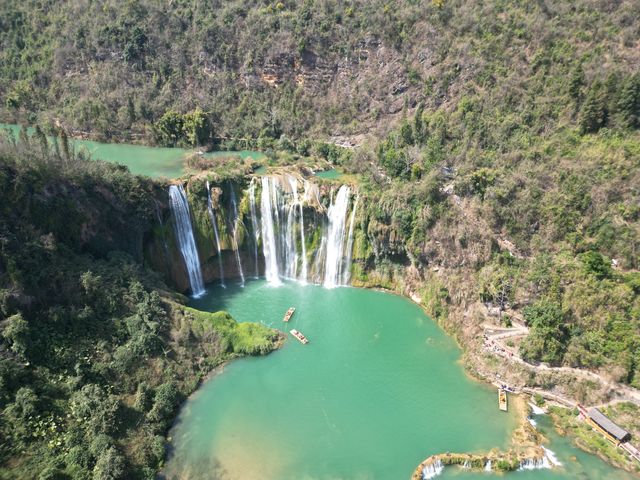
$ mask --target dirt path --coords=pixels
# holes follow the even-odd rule
[[[483,348],[492,354],[507,360],[524,366],[528,369],[538,372],[551,372],[566,373],[576,377],[595,381],[609,389],[616,396],[603,405],[608,405],[623,402],[630,402],[640,405],[640,391],[626,385],[612,381],[592,371],[570,367],[554,367],[543,364],[533,364],[526,361],[520,356],[518,351],[504,344],[504,340],[528,335],[528,328],[523,325],[517,325],[511,328],[498,327],[486,324],[482,326],[485,328]],[[576,405],[576,401],[567,397],[563,399],[569,404]]]

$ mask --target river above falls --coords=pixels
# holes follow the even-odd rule
[[[127,166],[132,174],[148,176],[154,178],[178,178],[185,172],[185,161],[188,154],[195,151],[181,148],[155,147],[122,143],[108,143],[79,139],[70,139],[70,143],[78,152],[83,151],[89,154],[92,160],[102,160]],[[244,150],[242,151],[225,151],[209,152],[204,154],[205,158],[212,158],[236,155],[244,159],[249,158],[256,160],[264,157],[263,153],[252,151]],[[0,124],[0,130],[8,131],[17,138],[22,127],[14,124]],[[27,131],[29,135],[33,134],[34,129],[29,127]]]

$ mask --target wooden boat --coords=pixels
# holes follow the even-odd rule
[[[290,333],[303,344],[305,344],[309,343],[308,339],[300,332],[295,329],[291,329],[293,330],[290,330]]]
[[[503,389],[501,387],[498,391],[499,409],[502,411],[507,411],[508,409],[507,392]]]
[[[284,322],[288,322],[293,315],[295,311],[295,307],[290,307],[287,311],[283,319]]]

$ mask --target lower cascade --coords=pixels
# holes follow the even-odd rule
[[[441,474],[444,469],[444,465],[443,465],[441,460],[437,459],[436,461],[429,465],[424,467],[422,474],[422,477],[424,480],[431,479]]]
[[[189,208],[186,194],[182,185],[171,185],[169,189],[170,205],[171,210],[174,217],[174,222],[176,237],[180,251],[184,260],[188,275],[191,292],[194,297],[199,297],[205,293],[204,284],[200,265],[200,261],[194,237]]]
[[[549,461],[552,466],[562,466],[562,464],[557,458],[555,452],[554,452],[547,448],[543,446],[542,447],[543,451],[544,450],[545,454],[545,458]]]
[[[544,456],[541,458],[529,459],[521,460],[519,470],[549,469],[554,467],[561,466],[561,462],[557,458],[554,452],[542,446],[544,452]]]
[[[521,461],[520,464],[519,470],[549,469],[552,466],[546,456],[542,458],[526,459]]]

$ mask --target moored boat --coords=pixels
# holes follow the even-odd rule
[[[507,394],[506,390],[501,388],[498,391],[499,409],[502,411],[508,411]]]
[[[284,322],[288,322],[293,315],[296,309],[294,308],[296,307],[290,307],[287,311],[283,319]]]
[[[302,333],[295,329],[291,329],[293,330],[290,330],[290,333],[303,344],[305,344],[309,343],[309,341]]]

